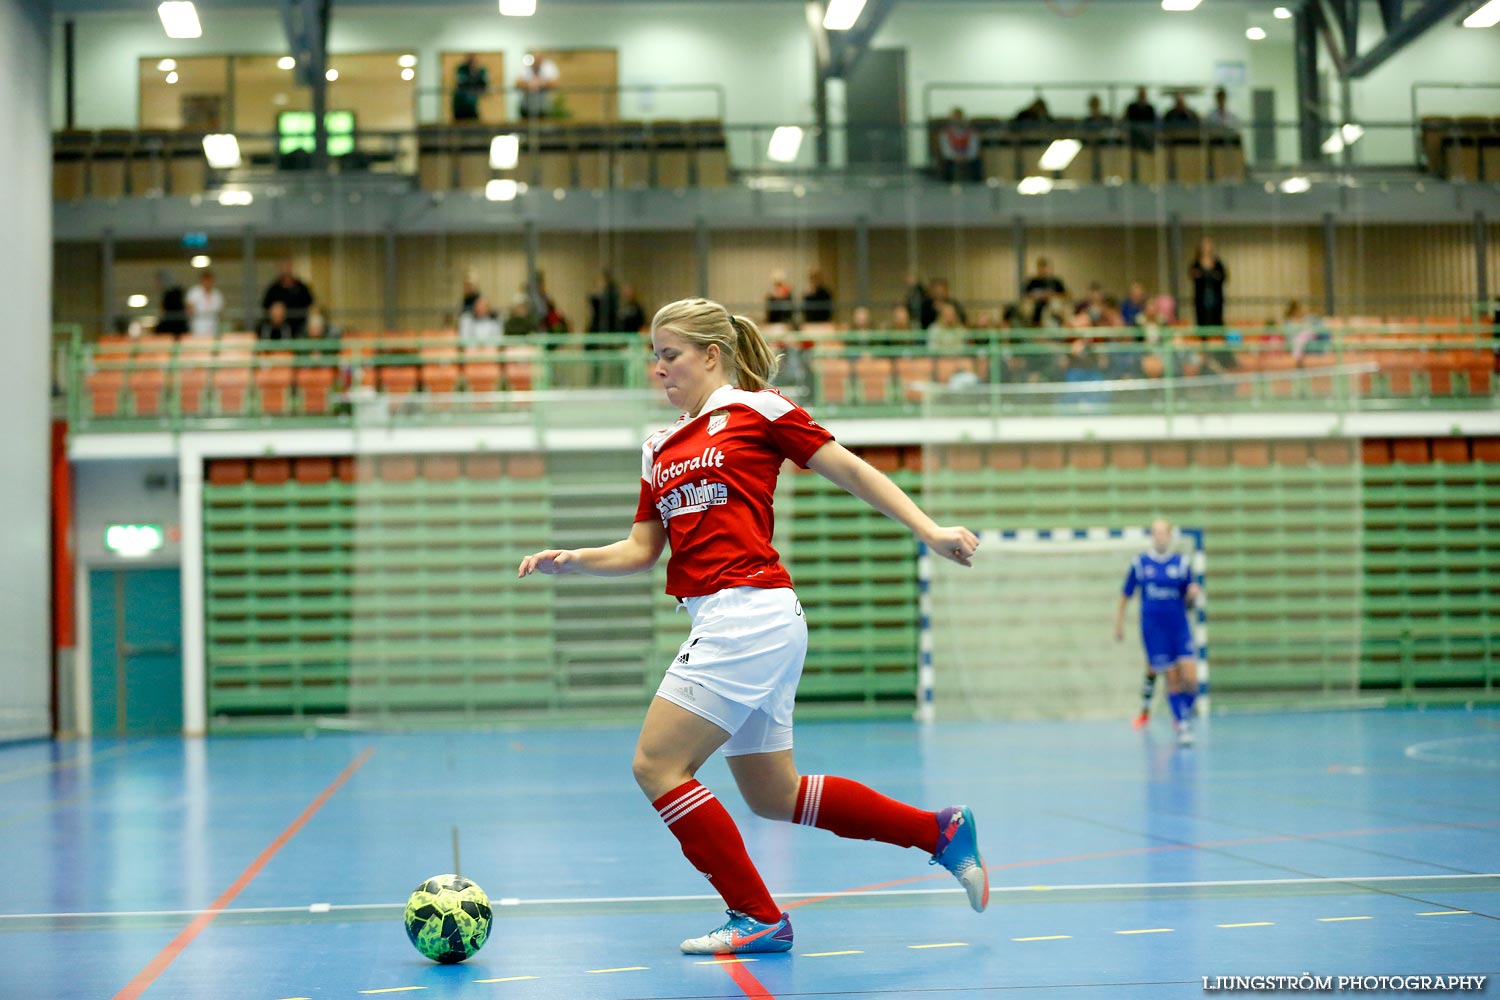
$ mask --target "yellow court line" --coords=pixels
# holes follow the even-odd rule
[[[623,967],[619,968],[613,968],[593,970],[587,970],[589,974],[603,974],[616,973],[630,971],[647,971],[650,967]]]
[[[963,947],[968,946],[968,942],[950,942],[948,943],[940,943],[911,945],[907,948],[916,950],[957,947]]]
[[[1146,929],[1140,929],[1118,930],[1113,933],[1118,935],[1126,935],[1147,934],[1173,932],[1174,928],[1148,928]]]
[[[1010,939],[1016,942],[1025,942],[1055,940],[1071,939],[1072,935],[1049,935],[1047,936],[1019,937]]]
[[[1238,928],[1268,926],[1273,926],[1275,922],[1263,921],[1258,922],[1230,923],[1220,924],[1216,925],[1221,928]]]
[[[803,953],[800,957],[806,958],[839,956],[865,954],[860,950],[846,950],[844,951],[835,951],[819,953]]]
[[[477,980],[476,983],[485,984],[529,980],[533,980],[539,977],[528,975],[522,976],[516,976],[486,979]]]
[[[1365,920],[1374,919],[1370,916],[1345,916],[1341,917],[1337,917],[1317,918],[1319,922],[1340,922]]]
[[[697,962],[696,964],[713,965],[742,964],[755,962],[759,959],[749,958],[724,958]]]
[[[381,994],[423,990],[427,988],[423,986],[404,986],[402,987],[364,990],[358,991],[362,994]]]
[[[1470,914],[1472,911],[1460,910],[1446,910],[1442,911],[1433,911],[1419,912],[1415,915],[1422,916],[1435,916],[1461,914]]]

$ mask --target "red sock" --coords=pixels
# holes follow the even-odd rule
[[[697,781],[691,779],[655,801],[653,805],[669,829],[677,838],[687,859],[706,876],[731,909],[742,912],[762,922],[773,923],[779,920],[782,912],[770,894],[749,856],[734,821],[714,795]]]
[[[939,833],[936,814],[893,800],[857,782],[837,776],[807,775],[801,778],[794,819],[796,823],[822,828],[844,838],[875,840],[903,847],[915,847],[930,853],[935,852]]]

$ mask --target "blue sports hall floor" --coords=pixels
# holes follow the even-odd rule
[[[956,885],[921,854],[751,817],[717,759],[699,776],[730,805],[771,888],[794,915],[795,951],[735,964],[679,954],[676,943],[720,923],[722,910],[631,781],[632,728],[552,728],[36,743],[0,747],[0,990],[5,1000],[64,998],[438,998],[973,997],[999,995],[1151,998],[1204,996],[1203,976],[1500,975],[1500,711],[1447,709],[1220,715],[1206,721],[1197,747],[1177,749],[1160,718],[1143,734],[1124,721],[947,725],[809,722],[799,725],[797,755],[804,773],[842,773],[929,808],[962,801],[972,805],[995,890],[987,913],[971,913]],[[435,966],[410,947],[400,917],[407,894],[425,877],[453,870],[456,838],[461,869],[498,903],[491,941],[465,965]]]

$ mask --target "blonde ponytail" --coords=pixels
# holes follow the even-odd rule
[[[738,368],[740,388],[752,391],[771,387],[779,368],[780,356],[776,355],[754,321],[744,316],[732,315],[730,319],[737,336],[735,356]]]
[[[774,353],[757,325],[747,317],[731,315],[725,307],[710,300],[695,298],[680,300],[663,306],[652,319],[651,330],[671,331],[703,351],[710,345],[717,345],[726,367],[729,381],[741,389],[755,391],[771,387],[779,367],[780,357]]]

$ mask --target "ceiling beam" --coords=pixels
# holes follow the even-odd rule
[[[895,6],[895,0],[868,0],[855,26],[847,31],[827,32],[831,46],[830,75],[837,77],[845,77],[852,72],[857,62],[867,50],[872,39]]]
[[[1471,6],[1471,0],[1427,0],[1424,4],[1414,12],[1396,22],[1392,28],[1389,24],[1386,36],[1367,52],[1353,57],[1347,65],[1347,76],[1357,79],[1367,75],[1429,29]]]

